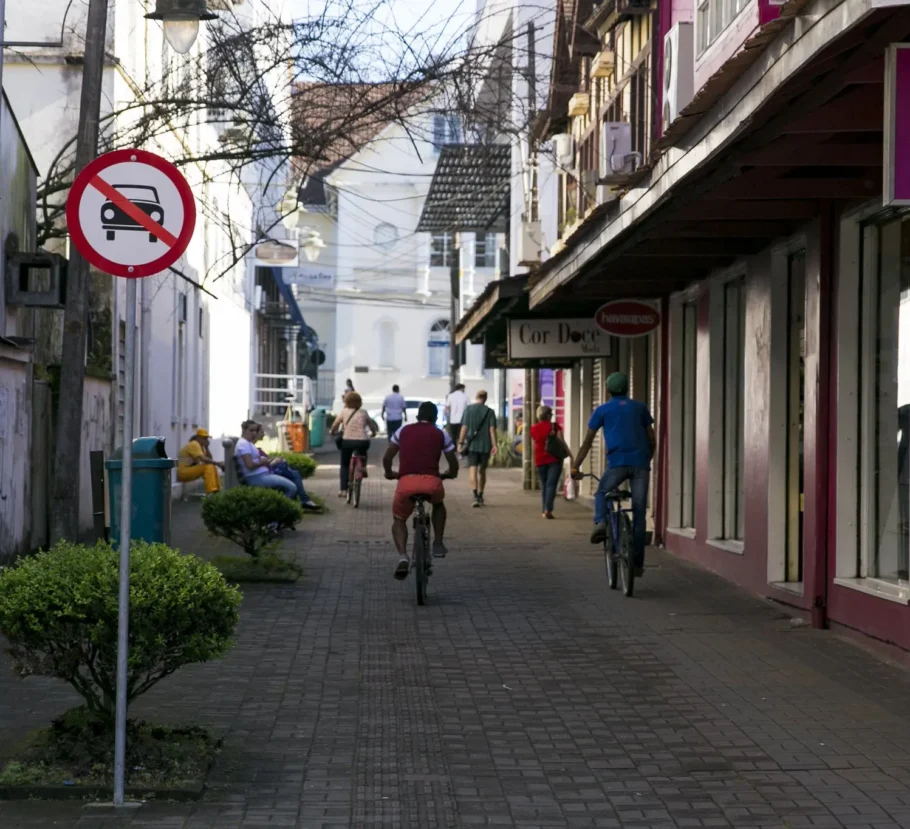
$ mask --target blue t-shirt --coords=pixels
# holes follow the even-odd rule
[[[591,430],[603,429],[608,464],[609,468],[627,467],[642,468],[650,468],[651,452],[647,428],[653,424],[653,419],[648,409],[644,404],[624,396],[613,396],[610,401],[600,406],[593,412],[588,425]]]

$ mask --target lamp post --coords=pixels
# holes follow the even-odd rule
[[[68,271],[68,286],[64,317],[54,472],[53,504],[51,526],[52,540],[76,538],[78,531],[80,468],[89,266],[74,247],[71,253]],[[109,0],[89,0],[86,25],[84,58],[74,175],[78,175],[97,155]],[[192,45],[198,32],[198,21],[214,17],[205,7],[205,0],[158,0],[156,11],[148,17],[164,21],[165,36],[176,50],[186,52]],[[114,763],[114,806],[122,806],[124,801],[126,705],[125,690],[118,682]],[[121,632],[126,629],[128,610],[121,601],[119,625]],[[129,280],[128,301],[135,307],[135,280]],[[135,330],[127,326],[128,350],[134,347]],[[130,498],[131,492],[125,491],[122,498]],[[118,664],[118,673],[125,666]],[[125,659],[125,653],[117,659]]]

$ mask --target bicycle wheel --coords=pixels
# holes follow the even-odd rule
[[[427,575],[427,561],[429,554],[424,526],[421,523],[416,529],[414,541],[415,578],[417,595],[417,603],[421,606],[425,605],[426,601]]]
[[[360,503],[362,479],[359,468],[359,466],[355,475],[353,486],[352,502],[353,508],[358,508]]]
[[[617,555],[614,546],[612,522],[608,517],[607,530],[603,543],[604,551],[605,566],[609,587],[614,590],[617,588],[618,578]]]
[[[632,544],[632,533],[628,516],[622,512],[619,517],[619,562],[624,595],[629,597],[633,596],[635,575]]]

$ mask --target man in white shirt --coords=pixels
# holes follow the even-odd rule
[[[457,444],[459,440],[462,424],[463,416],[468,404],[468,397],[466,394],[464,384],[457,384],[454,389],[447,397],[445,403],[445,411],[447,423],[447,428],[453,441]]]
[[[259,451],[253,442],[258,437],[259,423],[248,419],[242,425],[242,437],[238,440],[233,453],[238,460],[244,483],[253,486],[277,489],[281,491],[291,499],[296,499],[298,494],[296,485],[288,479],[275,474],[271,471],[269,459],[262,457]]]
[[[391,394],[387,395],[384,401],[382,409],[382,414],[385,419],[387,426],[387,433],[390,439],[402,427],[402,423],[406,420],[406,402],[404,398],[400,393],[399,385],[393,385]]]

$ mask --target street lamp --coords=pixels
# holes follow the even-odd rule
[[[163,21],[164,36],[171,48],[180,55],[189,51],[197,39],[200,21],[216,19],[217,15],[207,9],[205,0],[156,0],[155,11],[146,15],[147,19]]]
[[[326,246],[318,230],[308,226],[299,229],[299,244],[306,258],[310,262],[314,262],[319,256],[321,252]]]

